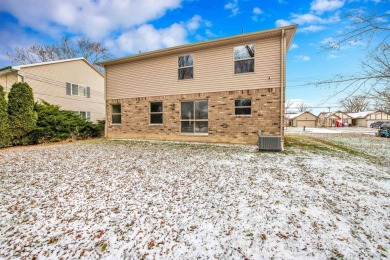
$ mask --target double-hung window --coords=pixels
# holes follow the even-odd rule
[[[249,44],[245,45],[234,47],[234,70],[235,74],[251,72],[254,72],[254,61],[255,53],[254,44]]]
[[[189,133],[208,134],[208,101],[186,101],[181,103],[181,133]]]
[[[111,107],[112,115],[112,119],[111,123],[114,124],[121,124],[121,105],[119,104],[113,104]]]
[[[178,59],[178,78],[179,80],[188,79],[192,79],[193,77],[193,55],[191,54],[187,55],[179,56]]]
[[[66,94],[68,95],[81,96],[85,97],[90,98],[90,87],[88,87],[80,85],[67,82],[66,85]]]
[[[235,102],[235,115],[251,115],[251,99],[236,99]]]
[[[151,102],[150,105],[150,124],[163,124],[163,103],[161,102]]]

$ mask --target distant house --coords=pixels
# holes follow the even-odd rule
[[[390,121],[390,114],[380,110],[375,110],[377,111],[367,111],[355,113],[347,113],[348,115],[352,117],[352,125],[357,126],[366,127],[370,127],[370,124],[376,121]]]
[[[330,113],[325,112],[321,112],[318,117],[318,126],[325,127],[332,127],[343,126],[347,125],[348,126],[352,124],[352,117],[348,115],[348,114],[341,111],[337,111],[335,112],[328,112]]]
[[[2,85],[7,93],[15,82],[27,82],[33,90],[35,101],[43,100],[49,103],[59,105],[62,109],[74,111],[80,114],[81,117],[88,119],[92,121],[100,120],[105,118],[104,93],[104,77],[97,69],[84,58],[70,59],[46,62],[15,66],[9,66],[0,69],[0,85]]]
[[[287,123],[288,126],[299,127],[305,127],[303,126],[310,127],[317,127],[317,125],[318,117],[310,112],[309,111],[305,111],[297,114],[288,114],[286,115]]]
[[[257,144],[258,138],[258,131],[261,130],[263,135],[283,147],[284,106],[285,96],[286,55],[298,25],[284,27],[180,46],[144,53],[103,62],[106,75],[106,109],[107,113],[106,136],[113,138],[132,138],[189,141]]]

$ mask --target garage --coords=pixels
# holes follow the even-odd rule
[[[298,127],[302,127],[304,126],[314,128],[312,127],[316,127],[316,120],[297,120],[296,122],[296,126]]]
[[[317,123],[318,117],[310,112],[306,111],[298,114],[292,114],[286,115],[286,119],[287,118],[289,122],[288,125],[295,127],[302,127],[304,126],[312,128],[317,126]]]

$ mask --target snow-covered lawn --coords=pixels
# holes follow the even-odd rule
[[[390,243],[390,171],[388,161],[378,163],[362,153],[350,153],[345,149],[325,143],[305,146],[307,139],[298,144],[299,138],[310,138],[306,135],[288,136],[291,140],[285,153],[259,153],[254,146],[188,144],[183,143],[118,141],[93,141],[54,145],[25,147],[0,150],[0,258],[79,258],[166,258],[170,259],[209,258],[258,259],[274,257],[288,259],[317,258],[321,259],[338,258],[352,259],[389,257]],[[390,139],[386,145],[379,149],[388,149]]]

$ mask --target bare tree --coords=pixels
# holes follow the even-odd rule
[[[373,106],[375,110],[382,110],[388,113],[390,113],[390,85],[388,85],[382,89],[374,89],[368,93],[365,94],[366,96],[372,100],[374,101]]]
[[[88,39],[84,38],[73,41],[67,37],[63,37],[59,43],[43,45],[35,44],[29,47],[24,48],[16,47],[14,53],[6,53],[7,56],[14,62],[18,64],[27,64],[39,62],[43,62],[80,57],[84,57],[92,64],[96,67],[101,70],[101,67],[96,64],[99,62],[108,59],[112,56],[107,47],[103,46],[100,42],[94,42]]]
[[[286,114],[287,110],[291,108],[294,103],[292,100],[289,99],[285,101],[285,112]]]
[[[309,105],[305,103],[302,101],[296,104],[296,108],[297,108],[299,112],[304,112],[308,110],[309,106]]]
[[[327,85],[343,85],[343,87],[334,94],[327,98],[329,99],[350,89],[350,97],[359,91],[364,91],[372,94],[374,89],[380,90],[389,85],[390,81],[390,46],[388,42],[390,35],[390,15],[389,11],[379,16],[376,12],[369,13],[362,9],[350,11],[346,16],[350,23],[346,31],[336,36],[334,42],[330,42],[327,46],[323,46],[323,50],[338,50],[345,46],[352,45],[363,42],[366,46],[367,58],[361,62],[363,70],[358,73],[350,75],[337,75],[333,78],[327,80],[315,82],[316,86]]]
[[[353,96],[346,99],[340,100],[340,103],[344,109],[345,112],[360,112],[365,111],[368,109],[369,105],[369,99],[368,99],[364,96]]]

